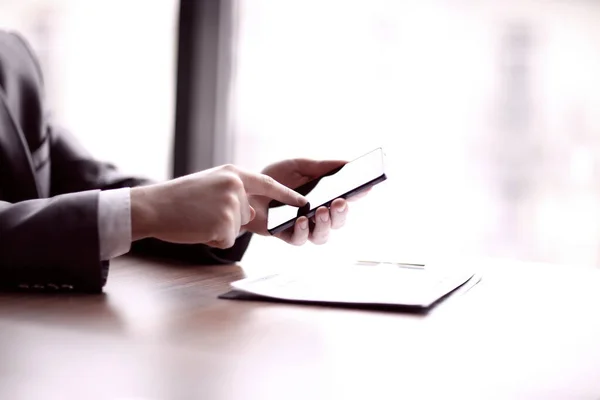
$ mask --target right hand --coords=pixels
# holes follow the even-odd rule
[[[304,197],[266,175],[245,171],[231,165],[225,165],[188,175],[162,183],[146,186],[131,188],[132,239],[136,240],[148,237],[153,237],[167,242],[192,244],[203,243],[213,247],[226,248],[233,246],[242,226],[248,224],[257,213],[249,204],[247,195],[261,195],[297,207],[303,206],[307,201]]]

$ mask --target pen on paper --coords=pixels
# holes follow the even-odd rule
[[[357,261],[358,264],[369,265],[378,265],[382,264],[400,266],[398,267],[408,268],[423,269],[425,266],[425,264],[411,263],[398,262],[382,261],[362,260]]]

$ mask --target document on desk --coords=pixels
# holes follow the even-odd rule
[[[439,269],[431,270],[425,268],[403,267],[395,265],[375,266],[352,265],[344,268],[337,268],[316,272],[288,272],[249,278],[234,282],[230,285],[238,292],[238,296],[224,294],[221,298],[242,299],[239,293],[278,300],[297,302],[392,306],[400,306],[422,308],[428,308],[443,297],[471,280],[479,279],[473,271],[461,270],[444,271]]]

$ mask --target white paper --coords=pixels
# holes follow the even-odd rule
[[[473,271],[458,270],[446,271],[399,267],[394,265],[380,266],[363,266],[354,265],[341,268],[327,269],[317,272],[313,270],[306,273],[298,271],[272,274],[233,282],[232,286],[236,289],[262,296],[287,300],[329,302],[364,304],[383,304],[428,307],[437,300],[464,283],[474,275]]]

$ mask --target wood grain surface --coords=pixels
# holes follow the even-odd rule
[[[113,261],[108,284],[103,295],[0,293],[0,399],[413,399],[417,398],[538,399],[600,399],[600,274],[598,270],[499,262],[483,266],[483,281],[467,292],[453,295],[426,315],[216,299],[219,294],[228,290],[230,282],[245,276],[241,266],[189,266],[161,261],[124,257]]]

